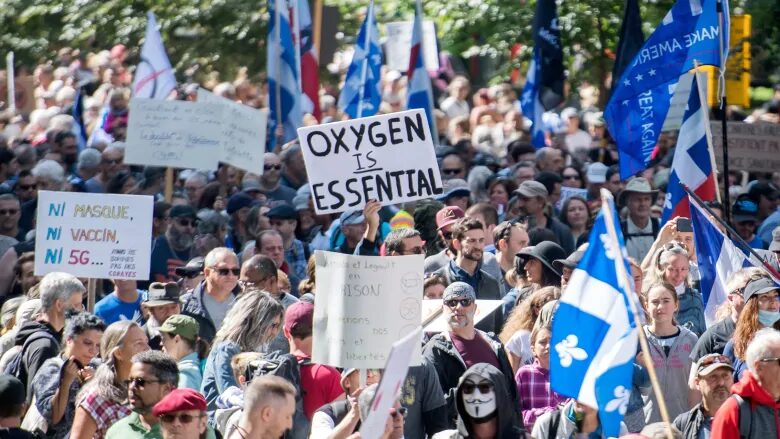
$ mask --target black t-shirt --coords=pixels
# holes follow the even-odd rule
[[[28,431],[19,428],[0,428],[0,439],[36,439],[39,437]]]
[[[695,362],[705,355],[712,353],[722,354],[724,350],[725,346],[732,337],[735,330],[735,323],[730,316],[714,324],[705,331],[699,339],[692,351],[689,358]]]

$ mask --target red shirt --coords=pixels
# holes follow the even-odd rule
[[[303,408],[306,416],[310,421],[317,409],[339,398],[344,392],[341,386],[340,381],[341,375],[335,368],[325,365],[313,363],[305,364],[300,367],[301,383],[303,394]],[[295,356],[300,360],[306,357],[301,357]]]
[[[501,370],[498,359],[491,345],[478,333],[475,336],[472,340],[467,340],[460,337],[450,331],[450,337],[455,348],[464,360],[467,368],[478,363],[487,363],[492,365]]]

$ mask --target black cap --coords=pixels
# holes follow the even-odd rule
[[[163,283],[159,282],[153,282],[149,287],[146,299],[144,303],[148,306],[158,306],[179,303],[180,287],[174,282]]]
[[[226,212],[230,215],[241,209],[247,207],[251,207],[260,204],[257,200],[243,192],[238,192],[230,197],[228,201]]]
[[[182,277],[202,272],[204,268],[204,258],[199,256],[192,259],[184,266],[178,267],[175,268],[175,275]]]
[[[752,200],[758,204],[762,195],[770,200],[774,200],[780,197],[780,193],[776,187],[773,184],[764,182],[754,183],[748,190],[748,195]]]
[[[196,219],[196,213],[193,207],[186,205],[177,205],[172,207],[169,213],[169,218],[187,218]]]
[[[294,207],[286,203],[282,203],[273,207],[266,213],[266,217],[270,219],[297,219],[298,217],[297,213]]]
[[[0,401],[3,401],[3,405],[11,405],[11,406],[23,404],[26,399],[25,389],[23,383],[17,378],[9,374],[0,374]]]

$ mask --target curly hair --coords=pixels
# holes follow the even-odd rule
[[[540,289],[532,293],[530,297],[514,309],[507,320],[499,337],[502,343],[507,343],[518,330],[532,331],[540,311],[545,304],[560,297],[560,288],[549,286]]]

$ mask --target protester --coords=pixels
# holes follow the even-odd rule
[[[200,256],[191,259],[183,266],[175,268],[175,273],[180,279],[180,288],[186,293],[190,293],[203,280],[204,258]]]
[[[506,274],[514,268],[515,255],[528,245],[529,238],[525,226],[520,223],[513,223],[508,221],[504,221],[496,226],[493,230],[493,239],[496,249],[496,260],[498,261],[502,275],[500,281],[503,285],[505,291],[510,291],[511,289],[506,280]]]
[[[185,265],[193,256],[194,233],[197,219],[196,212],[192,207],[185,205],[174,205],[169,212],[170,221],[167,230],[164,235],[155,239],[152,250],[150,265],[152,281],[163,282],[176,281],[175,269]]]
[[[380,435],[380,439],[403,439],[405,410],[401,405],[398,400],[394,399],[393,405],[389,410],[389,414],[385,422],[384,432]],[[378,385],[374,384],[365,389],[358,398],[358,403],[360,414],[360,418],[361,422],[365,422],[375,405]]]
[[[591,437],[600,438],[604,437],[598,415],[598,411],[575,400],[571,399],[559,409],[546,413],[539,417],[533,428],[532,435],[533,439],[546,439],[550,438],[561,439],[566,439],[574,437]],[[626,425],[621,421],[619,436],[625,436],[627,432]],[[649,437],[656,438],[667,437],[663,436],[641,436],[642,438]]]
[[[47,360],[36,373],[32,388],[34,405],[26,415],[31,418],[36,415],[31,413],[34,409],[43,420],[41,431],[49,437],[62,438],[67,437],[74,419],[76,408],[76,396],[83,385],[93,377],[98,364],[94,360],[99,353],[101,338],[106,328],[105,322],[93,314],[80,313],[70,318],[65,326],[63,334],[64,347],[60,355]]]
[[[280,438],[289,429],[293,426],[292,422],[295,405],[296,389],[291,383],[281,378],[273,376],[265,376],[254,379],[247,388],[244,398],[244,408],[239,423],[225,435],[225,439],[272,438]]]
[[[561,274],[555,267],[553,263],[555,260],[564,259],[567,254],[563,248],[557,244],[551,241],[545,241],[534,246],[525,248],[518,252],[515,267],[518,272],[525,272],[527,280],[542,287],[551,286],[560,287],[561,281]]]
[[[149,314],[143,327],[149,340],[149,344],[152,349],[159,350],[162,346],[159,328],[170,316],[181,313],[181,307],[179,301],[180,295],[180,288],[176,283],[170,282],[166,283],[154,282],[150,285],[144,301],[142,303],[142,308]]]
[[[556,299],[560,296],[560,289],[553,287],[546,287],[535,291],[517,306],[513,308],[504,326],[499,338],[503,342],[508,354],[508,358],[514,373],[522,366],[533,363],[532,345],[530,341],[530,336],[540,313],[545,304]]]
[[[20,380],[13,376],[8,374],[0,374],[0,401],[4,401],[0,406],[0,437],[12,439],[32,439],[38,437],[31,433],[20,428],[22,420],[26,407],[25,400],[26,398],[24,385]]]
[[[629,256],[641,262],[650,249],[660,229],[659,221],[651,216],[650,208],[659,191],[653,189],[647,179],[639,176],[630,180],[620,195],[619,202],[628,208],[628,214],[625,221],[621,221],[621,227],[625,241],[626,249]]]
[[[674,421],[674,426],[682,432],[685,438],[711,437],[712,420],[718,410],[730,395],[730,389],[734,382],[732,376],[733,369],[728,358],[719,354],[709,354],[702,357],[694,366],[695,374],[693,381],[695,388],[701,392],[702,402],[693,407],[690,411],[680,414]]]
[[[565,402],[567,398],[558,394],[550,388],[550,378],[549,373],[551,328],[547,326],[536,326],[532,331],[529,339],[534,359],[533,364],[521,366],[514,377],[517,384],[517,391],[520,402],[520,408],[523,418],[523,422],[527,427],[532,428],[538,417],[545,413],[555,410],[557,406]]]
[[[577,248],[588,241],[590,219],[589,208],[587,202],[584,198],[577,196],[573,196],[564,201],[561,208],[559,218],[562,223],[570,228],[575,243],[575,247]]]
[[[199,325],[194,318],[183,315],[173,315],[168,318],[159,329],[162,339],[162,351],[176,360],[179,373],[179,378],[177,384],[177,388],[187,388],[199,390],[202,382],[201,364],[196,347],[199,330]]]
[[[521,215],[528,217],[529,229],[538,228],[550,230],[555,236],[559,244],[564,250],[568,254],[574,251],[575,247],[575,242],[573,236],[569,227],[562,223],[556,218],[548,213],[548,199],[549,193],[543,184],[536,181],[526,181],[521,184],[515,192],[518,199],[517,205]]]
[[[120,320],[133,320],[142,325],[144,319],[141,312],[142,296],[141,292],[137,288],[137,282],[134,280],[128,280],[116,279],[112,281],[115,290],[95,304],[95,314],[106,322],[106,324],[110,324]]]
[[[204,439],[216,439],[213,429],[207,426],[206,402],[203,396],[194,389],[178,388],[173,390],[161,399],[152,410],[152,415],[160,419],[160,423],[163,439],[192,439],[204,437]]]
[[[285,260],[291,268],[295,276],[299,279],[305,278],[306,264],[308,259],[309,251],[308,246],[303,243],[295,237],[295,231],[298,224],[298,215],[294,208],[288,204],[280,204],[271,208],[266,215],[268,217],[271,227],[282,235],[285,252]]]

